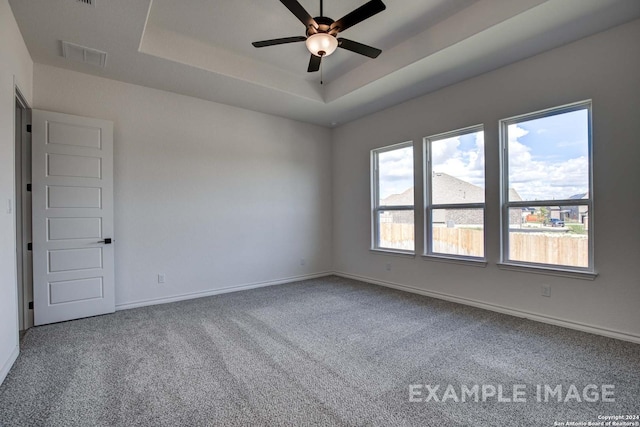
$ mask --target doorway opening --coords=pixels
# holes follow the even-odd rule
[[[32,209],[31,186],[31,136],[30,132],[31,120],[31,110],[16,86],[15,117],[15,186],[16,244],[17,278],[17,286],[20,338],[34,324],[33,309],[33,279],[31,241],[32,243]]]

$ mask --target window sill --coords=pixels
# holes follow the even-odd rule
[[[377,255],[383,255],[394,256],[410,258],[415,258],[415,253],[413,252],[395,250],[387,249],[378,249],[372,248],[371,247],[370,252]]]
[[[593,272],[572,270],[556,268],[526,265],[507,263],[498,263],[498,269],[505,270],[522,272],[555,276],[593,281],[599,275]]]
[[[483,259],[461,258],[444,256],[440,255],[431,255],[423,254],[422,258],[427,261],[432,261],[450,263],[462,265],[466,265],[475,267],[479,267],[483,268],[487,267],[487,261]]]

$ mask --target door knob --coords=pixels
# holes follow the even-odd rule
[[[105,238],[105,239],[98,242],[98,243],[111,244],[113,242],[112,238]]]

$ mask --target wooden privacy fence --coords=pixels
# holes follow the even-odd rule
[[[401,223],[380,223],[380,239],[383,247],[388,247],[397,249],[414,250],[414,240],[415,232],[413,224]]]
[[[483,231],[471,229],[459,228],[433,227],[433,251],[437,253],[451,254],[480,257],[484,257],[484,250]]]
[[[588,267],[588,237],[585,235],[578,235],[562,233],[525,233],[511,232],[509,244],[510,254],[510,259],[520,261],[562,265],[581,267]]]
[[[510,232],[510,259],[519,261],[582,267],[588,267],[588,239],[586,235],[579,235],[564,233],[523,232]],[[472,256],[484,256],[484,248],[483,231],[478,229],[433,227],[433,251],[439,253]],[[402,249],[409,249],[413,247],[414,233],[414,226],[410,224],[380,223],[380,236],[384,246]]]

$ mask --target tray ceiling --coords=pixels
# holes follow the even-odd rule
[[[98,0],[90,7],[77,0],[9,0],[33,61],[96,75],[327,126],[335,126],[401,102],[640,17],[640,2],[635,0],[424,0],[417,2],[386,0],[387,10],[345,31],[344,37],[383,49],[379,59],[369,59],[342,49],[325,59],[323,66],[324,85],[320,85],[320,74],[306,72],[309,54],[303,43],[256,49],[251,46],[252,41],[291,36],[304,35],[304,26],[277,0],[189,0]],[[106,52],[109,58],[104,69],[62,58],[62,40]],[[361,5],[365,0],[324,0],[325,15],[337,19]],[[319,15],[319,1],[299,0],[312,16]]]

